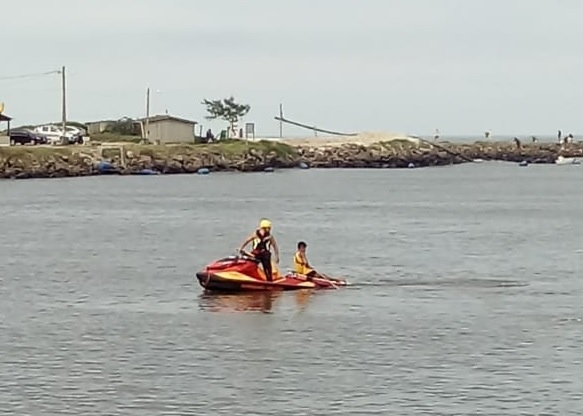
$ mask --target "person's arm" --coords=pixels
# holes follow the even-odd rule
[[[306,267],[311,269],[312,268],[309,263],[307,258],[304,253],[300,253],[302,261]]]
[[[255,235],[253,234],[251,234],[242,244],[239,249],[239,252],[242,252],[247,245],[255,238]]]
[[[278,263],[279,263],[279,250],[275,237],[271,236],[271,243],[273,247],[275,255],[275,262]]]

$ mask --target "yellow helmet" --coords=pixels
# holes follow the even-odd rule
[[[272,226],[272,225],[271,221],[267,220],[268,219],[264,219],[260,221],[260,228],[271,228]]]

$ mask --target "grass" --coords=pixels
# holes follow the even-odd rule
[[[242,140],[223,140],[223,141],[207,144],[186,144],[188,143],[155,145],[149,144],[145,145],[139,144],[127,144],[127,149],[143,155],[160,158],[201,153],[211,153],[223,155],[227,157],[241,155],[247,153],[252,150],[255,150],[265,154],[273,152],[279,157],[285,157],[296,153],[294,148],[286,144],[268,141],[249,142]]]
[[[294,148],[284,143],[264,140],[249,142],[251,141],[231,139],[209,144],[200,144],[195,146],[200,149],[204,149],[209,151],[227,155],[233,155],[247,153],[251,149],[267,153],[273,152],[280,157],[284,157],[288,155],[296,153]]]
[[[71,156],[73,152],[71,148],[65,147],[55,147],[33,146],[4,146],[0,148],[0,159],[7,159],[11,157],[23,160],[45,160],[57,156]]]
[[[108,143],[115,142],[134,143],[138,144],[142,140],[140,136],[127,135],[123,135],[115,133],[109,133],[105,132],[103,133],[95,134],[91,135],[91,141],[97,142]]]
[[[167,159],[178,156],[187,156],[208,153],[222,155],[227,158],[240,156],[254,150],[265,155],[274,152],[280,159],[296,155],[296,149],[284,143],[263,140],[254,142],[248,142],[244,140],[226,140],[208,144],[166,144],[162,145],[144,144],[138,144],[134,142],[121,142],[112,138],[111,142],[120,142],[126,151],[130,150],[137,155],[147,155],[157,159]],[[91,153],[97,150],[96,146],[72,145],[70,146],[14,146],[0,147],[0,159],[6,159],[10,157],[16,157],[25,160],[45,160],[57,156],[70,156],[77,152]],[[119,148],[114,147],[102,149],[104,157],[119,155]]]

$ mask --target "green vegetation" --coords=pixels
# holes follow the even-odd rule
[[[237,139],[228,139],[213,143],[196,145],[197,148],[207,150],[214,153],[218,153],[228,155],[233,155],[246,153],[252,150],[259,151],[266,154],[272,152],[276,153],[279,156],[284,156],[295,153],[295,149],[289,145],[279,142],[263,140],[253,142]]]
[[[296,150],[293,147],[283,143],[263,140],[255,142],[248,142],[244,140],[234,139],[230,139],[208,144],[175,144],[153,145],[149,144],[143,145],[128,145],[127,148],[143,155],[148,155],[152,157],[169,157],[181,155],[188,155],[200,153],[211,153],[223,155],[227,157],[232,156],[242,155],[251,151],[257,151],[266,154],[273,152],[279,157],[283,157],[296,154]]]
[[[73,152],[73,148],[78,146],[56,147],[34,146],[20,146],[6,146],[0,147],[0,159],[7,159],[10,157],[18,158],[24,160],[33,160],[31,159],[42,160],[57,156],[70,156]]]
[[[106,132],[98,133],[91,135],[91,141],[95,142],[110,143],[114,142],[129,143],[140,143],[142,139],[140,136],[132,135],[127,135],[118,133]]]
[[[218,118],[229,122],[231,130],[236,122],[241,118],[248,114],[250,110],[250,106],[246,104],[240,104],[236,103],[234,97],[230,97],[222,100],[210,100],[204,99],[202,104],[206,106],[208,115],[204,118],[211,120],[217,119]]]
[[[123,136],[140,136],[141,134],[140,130],[136,121],[128,117],[124,117],[120,119],[107,126],[104,133]]]

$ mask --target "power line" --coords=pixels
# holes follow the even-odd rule
[[[54,71],[50,71],[41,73],[21,74],[23,75],[8,76],[0,77],[0,81],[5,80],[23,79],[28,78],[32,78],[39,77],[56,74],[60,74],[62,72],[59,70],[52,70]]]

